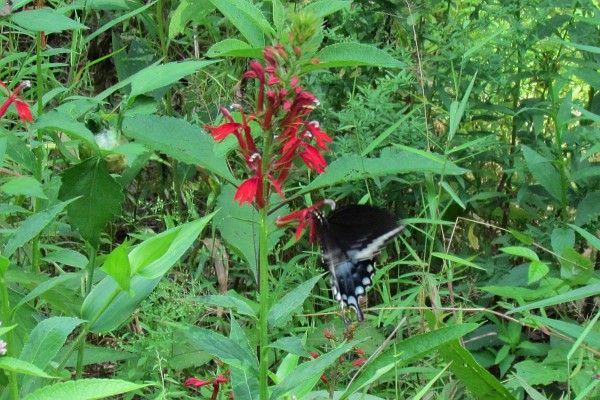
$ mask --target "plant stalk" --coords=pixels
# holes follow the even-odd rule
[[[268,248],[267,243],[268,235],[267,212],[267,207],[263,207],[260,211],[259,254],[259,296],[260,300],[259,323],[260,344],[259,353],[259,387],[260,399],[268,399],[268,369],[269,365],[268,358],[268,345],[269,341],[268,328],[268,321],[267,321],[269,309],[268,298],[268,283],[269,279],[268,256]]]

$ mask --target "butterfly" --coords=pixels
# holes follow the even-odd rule
[[[344,323],[348,325],[344,310],[346,305],[355,309],[359,323],[365,319],[359,303],[359,298],[365,296],[367,288],[372,285],[372,278],[375,272],[374,259],[381,249],[404,229],[406,225],[399,225],[395,217],[385,210],[367,205],[350,205],[331,212],[326,218],[318,209],[313,211],[317,236],[321,244],[323,261],[329,266],[334,299],[340,302]]]

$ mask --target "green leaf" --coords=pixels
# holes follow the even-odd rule
[[[226,39],[212,45],[206,53],[206,56],[212,58],[229,56],[255,58],[262,58],[262,48],[255,48],[240,40],[236,39]]]
[[[44,114],[37,119],[31,129],[49,129],[61,132],[84,143],[89,148],[98,154],[100,151],[96,142],[93,134],[84,124],[77,121],[71,117],[56,110],[53,110],[45,114]]]
[[[104,160],[99,157],[93,157],[65,170],[61,175],[62,183],[59,193],[59,197],[62,201],[79,197],[76,201],[69,205],[67,210],[72,227],[78,230],[84,239],[90,243],[93,247],[97,248],[100,234],[105,225],[113,219],[121,210],[121,205],[124,199],[121,187],[110,174]]]
[[[215,143],[211,136],[198,127],[193,125],[182,119],[170,117],[162,117],[154,115],[147,115],[124,118],[123,133],[128,137],[142,143],[150,149],[161,152],[180,161],[190,164],[198,165],[218,175],[231,182],[235,181],[226,163],[225,157],[216,155],[214,151]]]
[[[350,384],[341,399],[345,399],[362,388],[376,381],[389,372],[393,372],[399,367],[415,360],[425,359],[433,354],[438,347],[448,342],[462,337],[478,328],[479,325],[471,323],[445,327],[422,334],[412,336],[398,343],[395,343],[394,346],[384,351],[364,368],[360,375]]]
[[[60,317],[52,317],[40,322],[33,330],[21,352],[20,359],[25,362],[29,362],[44,370],[56,356],[65,343],[68,337],[78,325],[84,321],[76,318]],[[19,380],[19,385],[22,393],[29,393],[35,382],[35,378],[31,376],[26,376]]]
[[[256,380],[258,374],[258,363],[255,353],[240,345],[237,341],[233,340],[213,331],[193,326],[185,327],[184,334],[193,344],[218,358],[225,363],[229,365],[251,373]]]
[[[22,246],[46,228],[62,211],[66,207],[75,199],[64,202],[60,202],[46,210],[28,217],[15,231],[14,235],[8,240],[4,249],[3,255],[8,258],[13,254],[16,249]]]
[[[518,240],[527,245],[529,245],[533,244],[534,240],[531,238],[522,233],[519,232],[514,229],[510,229],[511,234]]]
[[[589,283],[594,273],[594,264],[592,260],[580,254],[571,247],[564,249],[559,260],[561,265],[561,278],[569,281],[569,284],[573,286],[584,285]]]
[[[141,389],[151,384],[139,384],[117,379],[80,379],[71,381],[55,383],[44,387],[22,398],[22,400],[34,400],[65,399],[91,400],[109,397]]]
[[[208,65],[214,64],[221,61],[217,60],[208,60],[206,61],[192,61],[172,62],[160,65],[152,65],[143,69],[131,77],[131,93],[128,101],[130,105],[135,97],[169,85],[176,82],[185,77],[203,68]]]
[[[82,29],[88,29],[88,27],[65,16],[58,10],[54,10],[47,7],[36,10],[25,10],[11,14],[10,19],[16,24],[27,30],[35,32],[45,32],[46,34],[55,33],[67,30]]]
[[[89,261],[87,257],[75,250],[64,248],[49,253],[42,259],[49,263],[58,263],[74,267],[78,269],[83,269],[87,265]]]
[[[310,353],[308,353],[304,347],[303,343],[301,338],[293,336],[287,336],[281,338],[274,342],[268,346],[272,348],[277,348],[283,350],[285,353],[299,355],[299,356],[310,357]]]
[[[532,385],[547,385],[553,382],[565,382],[568,378],[568,371],[561,365],[551,365],[544,363],[541,364],[538,360],[525,360],[515,364],[514,367],[517,375],[522,378],[528,383]]]
[[[252,47],[261,48],[265,47],[265,34],[271,37],[274,35],[274,31],[260,10],[253,4],[244,0],[211,0],[212,4],[235,26],[246,39]]]
[[[260,394],[257,376],[249,371],[230,366],[231,383],[234,396],[235,399],[254,400],[260,399]]]
[[[484,271],[486,269],[470,261],[451,254],[442,253],[438,252],[432,252],[432,256],[435,257],[446,260],[450,261],[457,264],[454,268],[459,267],[464,265]]]
[[[0,369],[5,371],[34,376],[44,378],[60,378],[57,376],[53,376],[46,373],[44,371],[33,364],[19,359],[7,356],[2,356],[4,357],[0,357]]]
[[[257,312],[244,300],[233,296],[238,295],[233,290],[229,290],[227,295],[212,295],[201,297],[195,299],[198,303],[209,304],[221,307],[230,308],[236,310],[238,313],[251,316],[257,318]]]
[[[286,377],[282,382],[275,386],[271,394],[270,399],[280,399],[304,384],[306,382],[311,380],[316,382],[315,379],[321,376],[327,367],[338,361],[338,358],[360,342],[355,341],[351,343],[345,344],[333,350],[328,352],[313,360],[301,364],[295,369],[294,373]]]
[[[227,186],[223,188],[217,200],[217,205],[221,210],[215,219],[215,225],[227,243],[229,249],[235,252],[246,260],[253,274],[256,274],[256,269],[258,257],[258,214],[254,208],[248,204],[240,205],[234,201],[235,188]],[[268,228],[269,232],[268,241],[268,248],[271,249],[276,245],[283,234],[284,230],[276,227],[275,220],[278,216],[286,215],[289,209],[287,205],[268,215]]]
[[[341,43],[328,46],[319,51],[315,57],[319,60],[319,64],[311,64],[304,67],[305,72],[317,69],[327,69],[337,67],[368,66],[390,68],[405,68],[406,64],[395,59],[384,51],[370,45],[355,43]]]
[[[600,249],[600,239],[581,228],[575,225],[570,224],[566,224],[580,234],[583,238],[587,240],[594,248],[599,249]]]
[[[440,352],[445,360],[450,363],[449,369],[469,390],[477,399],[515,399],[508,390],[491,374],[477,363],[470,352],[461,346],[461,344],[457,339],[440,346]]]
[[[525,145],[522,145],[523,153],[527,167],[537,182],[542,185],[545,190],[557,200],[561,200],[561,180],[560,175],[553,164],[551,160],[547,159]]]
[[[16,196],[21,195],[29,197],[36,197],[42,199],[48,199],[43,190],[42,185],[38,180],[32,177],[26,177],[15,178],[11,178],[4,184],[0,186],[0,190],[12,196]]]
[[[268,323],[270,328],[280,327],[286,324],[290,321],[292,314],[302,307],[304,302],[311,292],[316,283],[324,274],[316,276],[305,282],[297,286],[291,291],[285,295],[282,299],[273,305],[269,311],[268,318]]]
[[[529,310],[551,306],[577,300],[588,297],[592,297],[600,294],[600,283],[596,283],[588,286],[578,288],[552,297],[523,306],[508,311],[507,314],[512,314]]]
[[[586,225],[591,222],[596,220],[600,215],[600,191],[593,191],[595,192],[590,192],[585,195],[577,207],[576,217],[575,220],[575,225],[581,226]]]
[[[537,254],[533,251],[527,248],[519,246],[510,246],[499,249],[504,253],[516,256],[525,258],[531,261],[539,261]]]
[[[573,230],[565,227],[558,227],[553,229],[551,236],[551,240],[552,248],[555,253],[560,256],[566,248],[574,247],[575,241],[575,234]]]
[[[364,158],[357,155],[342,156],[331,163],[322,174],[318,175],[312,182],[303,189],[301,193],[306,193],[319,188],[334,186],[344,183],[381,176],[411,173],[429,173],[451,175],[460,175],[469,171],[459,167],[450,161],[444,160],[438,156],[431,154],[427,155],[387,148],[381,152],[381,157],[375,158]]]
[[[538,281],[543,278],[547,275],[549,271],[549,267],[544,263],[538,260],[535,260],[530,263],[528,270],[528,285]]]
[[[308,12],[312,14],[318,18],[323,18],[334,13],[343,9],[350,9],[353,1],[337,0],[321,0],[312,2],[302,9],[302,12]]]
[[[82,318],[91,321],[90,331],[96,333],[105,333],[118,327],[129,319],[134,311],[156,286],[163,276],[188,249],[214,214],[214,213],[197,220],[166,231],[145,241],[137,246],[129,254],[129,262],[133,276],[130,285],[130,292],[135,293],[133,297],[121,290],[113,278],[107,277],[94,287],[82,305]],[[142,272],[145,276],[137,274]],[[169,245],[164,245],[163,241]],[[159,251],[155,251],[158,247]]]
[[[130,289],[131,271],[128,255],[128,243],[125,241],[110,253],[101,269],[114,279],[117,283],[121,290],[129,293]]]
[[[581,325],[564,321],[533,315],[529,315],[526,319],[534,321],[541,326],[546,326],[554,329],[565,335],[569,336],[575,340],[583,337],[584,342],[596,349],[600,349],[600,333],[592,331],[583,336],[587,328],[582,327]]]
[[[459,125],[464,115],[465,110],[467,105],[468,98],[472,90],[477,75],[477,71],[473,77],[460,103],[454,102],[452,103],[450,108],[449,119],[448,140],[451,141],[458,130]]]

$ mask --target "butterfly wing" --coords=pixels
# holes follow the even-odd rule
[[[359,303],[359,298],[365,295],[367,289],[372,283],[372,277],[375,271],[373,260],[383,246],[400,233],[404,227],[397,224],[395,218],[385,210],[365,205],[353,205],[334,211],[326,219],[319,212],[315,215],[317,231],[322,247],[323,258],[330,270],[334,297],[341,305],[343,312],[344,304],[354,308],[357,314],[357,318],[361,323],[364,319]]]

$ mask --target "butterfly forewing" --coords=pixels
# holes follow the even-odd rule
[[[330,270],[333,289],[335,299],[341,303],[343,313],[344,305],[348,305],[356,310],[358,320],[362,322],[363,316],[358,300],[365,295],[367,289],[372,283],[372,277],[374,273],[373,259],[378,254],[382,247],[400,233],[404,226],[398,226],[394,217],[384,210],[364,205],[352,205],[332,212],[327,218],[317,212],[315,216],[317,231],[322,247],[323,258]]]

